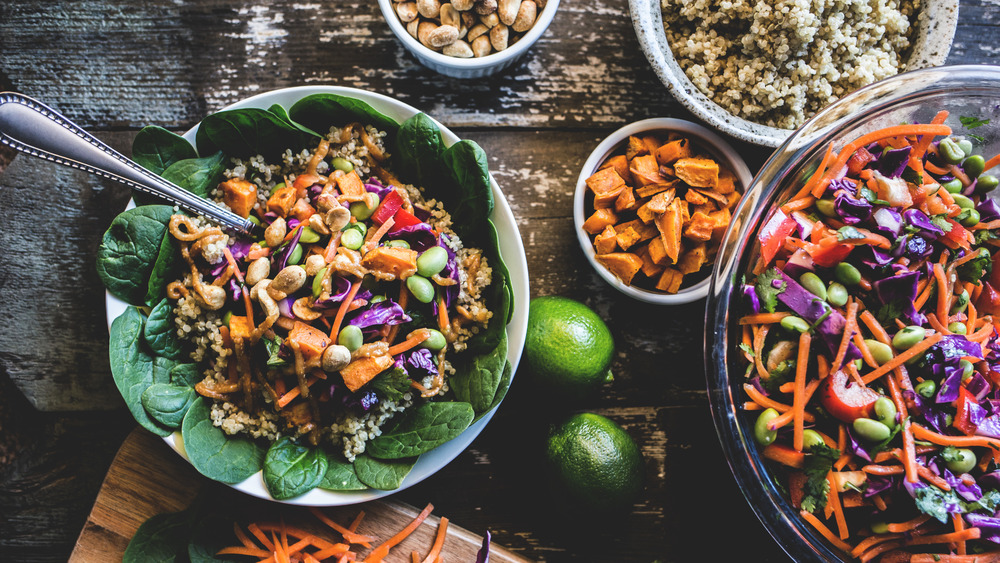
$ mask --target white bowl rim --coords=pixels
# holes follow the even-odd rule
[[[425,57],[436,64],[466,70],[477,70],[496,66],[506,61],[520,56],[537,41],[549,26],[555,16],[560,0],[550,0],[541,11],[534,24],[517,43],[503,51],[491,54],[484,57],[464,59],[450,56],[431,50],[410,35],[396,13],[392,8],[393,0],[377,0],[384,17],[394,34],[410,49],[419,52],[420,56]]]
[[[574,227],[579,244],[591,265],[605,281],[627,296],[648,303],[660,305],[677,305],[689,303],[704,298],[708,295],[711,275],[691,287],[682,289],[675,294],[656,293],[627,285],[615,276],[605,267],[597,261],[593,244],[583,229],[586,187],[586,181],[618,146],[631,135],[654,131],[676,131],[696,136],[701,147],[708,151],[724,157],[742,185],[744,191],[752,183],[752,175],[744,160],[726,141],[704,126],[685,120],[673,118],[648,118],[624,126],[610,134],[593,150],[583,166],[575,188],[573,206]]]
[[[280,501],[272,498],[263,484],[262,470],[240,483],[226,485],[245,493],[269,501],[302,506],[339,506],[356,504],[384,497],[406,489],[435,474],[471,445],[497,411],[499,404],[454,439],[422,455],[406,477],[399,488],[387,491],[372,489],[361,491],[329,491],[316,488],[294,499]],[[495,202],[494,212],[491,217],[499,232],[512,232],[514,236],[500,236],[501,253],[507,266],[514,295],[514,307],[512,317],[506,328],[509,343],[507,358],[512,367],[511,386],[521,356],[527,325],[527,307],[530,297],[526,257],[515,217],[491,172],[490,180]],[[292,101],[317,93],[330,93],[356,97],[368,103],[384,114],[410,117],[421,112],[414,107],[384,95],[360,89],[338,86],[315,85],[283,88],[257,94],[224,107],[218,111],[255,107],[265,109],[276,102],[290,108]],[[105,291],[107,322],[110,329],[111,322],[125,311],[127,304]],[[162,439],[179,455],[188,462],[179,430]],[[461,139],[439,122],[431,118],[440,128],[444,142],[449,145]],[[182,135],[194,146],[198,124]],[[130,201],[128,207],[134,207],[134,202]]]

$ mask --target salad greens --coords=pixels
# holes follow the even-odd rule
[[[166,228],[174,209],[136,194],[139,207],[123,212],[113,221],[98,252],[97,270],[110,293],[134,306],[112,323],[110,352],[113,375],[126,404],[140,425],[163,437],[180,426],[188,459],[202,474],[224,483],[237,483],[264,469],[265,482],[273,498],[290,499],[317,486],[328,490],[397,489],[419,455],[451,439],[498,405],[510,384],[512,368],[507,361],[506,325],[513,314],[513,292],[491,216],[494,206],[486,155],[476,143],[462,140],[446,148],[439,127],[423,113],[399,123],[359,100],[331,94],[317,94],[301,99],[290,108],[228,110],[206,117],[196,133],[197,151],[180,136],[154,125],[139,132],[132,150],[137,163],[199,195],[207,196],[222,179],[230,159],[260,154],[275,160],[286,150],[313,149],[321,133],[357,121],[385,130],[391,169],[404,182],[427,187],[428,196],[440,200],[455,219],[454,228],[466,247],[480,247],[493,270],[493,282],[482,291],[492,316],[487,325],[468,341],[468,350],[450,358],[456,372],[451,379],[454,392],[442,399],[416,406],[400,418],[352,464],[320,446],[310,446],[283,439],[270,446],[247,438],[228,436],[211,422],[211,402],[193,389],[203,376],[197,364],[183,363],[190,352],[177,337],[171,302],[165,298],[167,282],[177,278],[183,264],[177,244]],[[407,391],[410,381],[388,369],[363,389],[392,398]],[[284,365],[288,360],[279,356],[281,338],[266,342],[268,366]],[[434,319],[414,317],[409,327],[433,326]]]

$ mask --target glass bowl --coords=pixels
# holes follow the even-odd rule
[[[934,68],[905,73],[857,91],[823,110],[788,138],[765,163],[737,207],[713,271],[706,314],[706,326],[704,346],[709,398],[718,435],[731,469],[746,498],[766,529],[794,560],[850,561],[804,521],[772,480],[753,436],[753,418],[743,413],[742,368],[736,352],[740,337],[738,324],[728,322],[740,316],[739,289],[741,275],[750,270],[751,260],[759,254],[756,233],[777,207],[813,173],[831,141],[835,151],[864,133],[905,122],[928,122],[941,110],[949,111],[948,123],[956,134],[976,135],[982,139],[977,147],[987,158],[1000,150],[1000,67],[967,65]],[[961,122],[964,117],[989,120],[988,124],[968,130]],[[730,360],[734,368],[730,378]]]

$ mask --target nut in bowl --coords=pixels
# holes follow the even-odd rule
[[[424,65],[444,75],[459,78],[475,78],[492,75],[511,66],[537,41],[551,22],[558,8],[559,0],[378,0],[381,10],[392,31],[403,44]]]
[[[630,124],[613,133],[598,145],[586,162],[578,180],[574,200],[574,222],[580,244],[589,261],[603,278],[621,292],[642,301],[659,304],[682,304],[706,297],[708,289],[708,273],[721,240],[730,223],[731,211],[750,182],[751,175],[744,161],[723,139],[701,126],[679,119],[653,118]]]

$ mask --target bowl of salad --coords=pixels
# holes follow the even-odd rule
[[[152,125],[142,130],[133,142],[133,159],[150,170],[261,225],[261,234],[252,239],[224,232],[204,219],[141,196],[111,223],[98,252],[97,269],[106,286],[112,375],[129,409],[141,425],[161,437],[205,476],[261,498],[303,505],[341,505],[366,501],[411,486],[439,470],[468,446],[489,421],[512,381],[524,340],[528,291],[525,257],[513,214],[488,170],[486,156],[476,143],[462,139],[420,111],[390,98],[358,89],[320,86],[283,89],[251,97],[210,116],[182,136]]]
[[[736,210],[713,273],[707,312],[705,348],[710,400],[718,433],[733,473],[764,526],[794,559],[832,561],[949,561],[996,560],[1000,555],[1000,338],[1000,264],[1000,210],[996,193],[1000,145],[1000,66],[956,66],[910,72],[864,88],[825,109],[789,138],[758,174]]]

